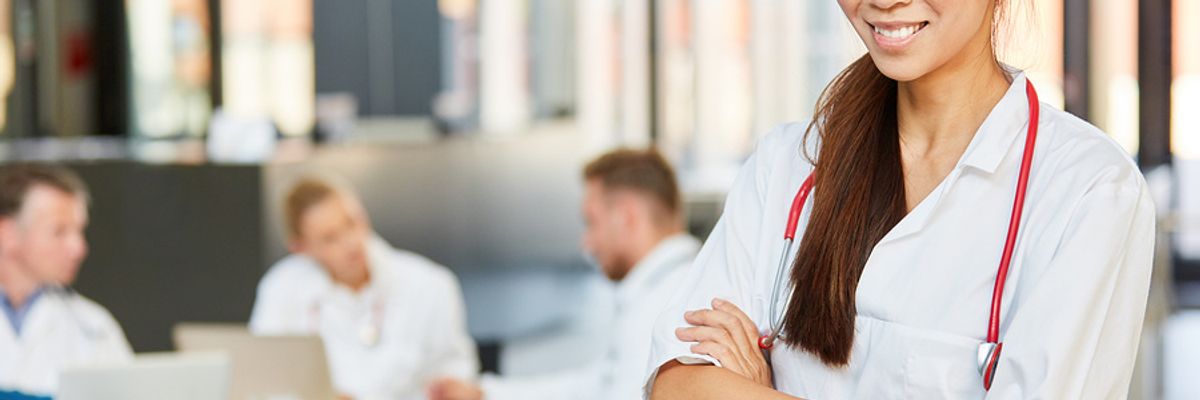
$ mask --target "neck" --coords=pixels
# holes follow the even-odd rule
[[[360,276],[339,280],[340,284],[350,289],[354,292],[360,292],[370,283],[370,273],[369,268],[365,273]]]
[[[0,257],[0,285],[9,303],[16,307],[20,307],[36,292],[40,285],[37,281],[23,272],[17,263],[6,257]]]
[[[995,105],[1003,96],[1009,85],[1008,78],[990,53],[969,57],[964,61],[952,61],[941,68],[913,81],[898,83],[897,114],[901,142],[905,152],[920,158],[944,152],[948,150],[962,152],[969,143],[979,127]]]
[[[635,248],[632,255],[631,260],[635,260],[631,269],[639,263],[658,247],[664,240],[683,232],[683,228],[677,225],[673,225],[669,228],[647,229],[643,239],[638,241],[640,245]]]

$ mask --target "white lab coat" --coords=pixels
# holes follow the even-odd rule
[[[612,327],[608,336],[609,342],[597,344],[607,349],[601,358],[585,365],[559,372],[539,376],[521,377],[506,377],[484,376],[481,384],[488,400],[560,400],[564,399],[629,400],[640,398],[646,369],[646,361],[650,353],[650,333],[655,320],[686,275],[700,246],[699,240],[685,234],[680,234],[665,239],[637,263],[628,275],[616,285],[615,299],[616,304]]]
[[[1016,74],[1008,91],[983,123],[959,162],[940,185],[878,243],[867,262],[857,289],[856,334],[848,369],[827,368],[813,355],[779,343],[771,353],[777,390],[808,399],[1109,399],[1126,397],[1147,299],[1155,229],[1154,208],[1139,170],[1123,150],[1098,129],[1066,113],[1041,104],[1039,133],[1020,233],[1002,304],[1001,340],[1005,343],[992,390],[985,395],[977,368],[977,345],[985,340],[990,298],[1006,234],[1028,120],[1024,75]],[[747,312],[763,333],[768,330],[767,306],[772,292],[775,277],[790,202],[812,167],[799,153],[806,124],[790,124],[769,133],[744,166],[728,198],[725,211],[680,291],[655,325],[649,384],[660,365],[675,358],[685,363],[711,362],[711,358],[689,353],[688,344],[675,338],[674,328],[687,325],[682,314],[687,310],[707,308],[714,296],[730,300]],[[812,202],[808,202],[800,224],[800,241]],[[815,194],[837,182],[816,183]],[[787,307],[781,294],[778,309]]]
[[[335,389],[358,399],[423,399],[427,383],[441,376],[472,380],[478,374],[478,359],[473,341],[467,333],[463,300],[457,279],[448,269],[415,254],[394,249],[381,239],[373,238],[368,246],[371,279],[367,287],[357,293],[333,282],[323,267],[310,258],[299,255],[288,256],[271,267],[260,283],[249,327],[257,335],[319,334],[323,338]],[[364,329],[378,331],[378,340],[373,342],[364,338]]]
[[[108,311],[101,306],[79,294],[57,290],[52,290],[45,293],[33,303],[25,318],[20,337],[15,334],[6,314],[0,312],[0,390],[17,391],[28,394],[51,396],[56,393],[59,385],[59,373],[65,368],[76,366],[127,362],[132,359],[132,352],[121,328]]]

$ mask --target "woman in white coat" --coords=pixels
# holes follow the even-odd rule
[[[870,52],[847,68],[825,91],[811,124],[782,126],[767,136],[744,166],[726,203],[725,213],[701,251],[687,281],[656,324],[647,390],[653,399],[784,399],[996,398],[1076,399],[1125,398],[1147,299],[1154,232],[1154,210],[1138,167],[1102,131],[1068,114],[1037,102],[1034,86],[1023,74],[997,62],[993,41],[1009,1],[1005,0],[838,0],[844,12]],[[794,249],[783,242],[791,210],[797,211]]]

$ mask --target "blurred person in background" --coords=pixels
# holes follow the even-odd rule
[[[284,206],[284,221],[292,254],[273,265],[260,282],[249,326],[253,333],[262,335],[319,334],[324,342],[336,390],[348,397],[364,399],[382,398],[395,399],[420,398],[432,379],[450,377],[466,380],[476,377],[479,367],[475,345],[467,333],[463,300],[457,279],[448,269],[418,255],[395,249],[374,233],[366,213],[357,196],[343,186],[334,184],[329,180],[310,177],[300,180],[287,193]]]
[[[622,149],[605,154],[588,164],[583,171],[584,187],[582,210],[586,228],[581,244],[607,278],[616,284],[616,313],[608,343],[596,344],[607,348],[604,357],[587,365],[540,376],[520,377],[485,376],[478,385],[459,380],[443,380],[431,388],[430,399],[437,400],[577,399],[641,399],[641,386],[649,355],[651,329],[654,321],[693,261],[700,246],[699,240],[685,233],[680,192],[672,168],[657,152]]]
[[[89,194],[82,180],[70,170],[56,166],[32,164],[15,164],[0,167],[0,312],[0,394],[38,396],[52,396],[57,390],[59,372],[66,367],[88,364],[123,362],[132,359],[132,351],[118,323],[106,309],[72,290],[71,286],[88,251],[84,230],[88,222]]]

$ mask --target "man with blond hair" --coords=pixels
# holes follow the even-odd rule
[[[322,337],[329,359],[334,386],[344,396],[360,399],[388,398],[393,399],[421,398],[429,381],[440,378],[472,379],[478,373],[478,361],[473,341],[467,333],[463,300],[457,279],[448,269],[416,254],[395,249],[374,233],[364,208],[353,192],[326,179],[305,178],[293,185],[284,202],[284,220],[291,254],[270,268],[260,283],[249,327],[255,334],[316,334]]]

